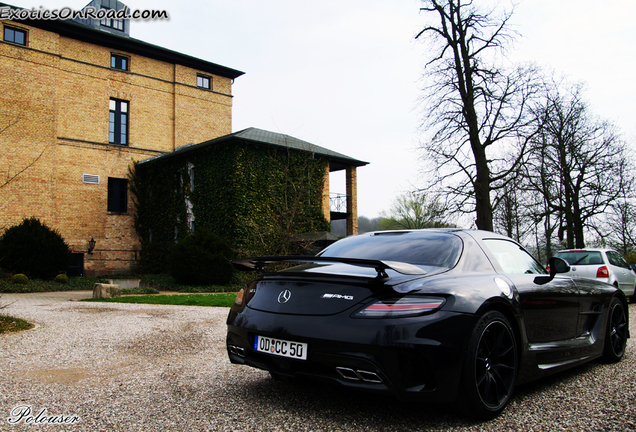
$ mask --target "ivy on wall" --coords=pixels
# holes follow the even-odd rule
[[[322,192],[327,160],[294,149],[259,146],[238,140],[209,146],[183,155],[157,159],[132,167],[130,174],[130,185],[135,205],[135,227],[142,241],[141,259],[162,267],[178,237],[188,234],[191,230],[189,213],[194,216],[194,229],[205,228],[225,239],[240,256],[296,253],[292,241],[293,234],[332,230],[322,212]]]

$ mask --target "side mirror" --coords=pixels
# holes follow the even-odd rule
[[[534,284],[542,285],[547,283],[553,280],[557,273],[566,273],[570,271],[570,265],[564,260],[557,257],[553,257],[549,259],[548,265],[550,276],[537,276],[534,280]]]
[[[556,274],[561,273],[565,273],[569,272],[571,268],[567,261],[566,261],[561,258],[555,257],[550,257],[549,262],[550,276],[553,278]]]

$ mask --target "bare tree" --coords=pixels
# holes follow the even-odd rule
[[[590,113],[587,105],[582,96],[582,85],[577,85],[564,89],[561,84],[551,83],[546,86],[545,101],[541,109],[537,111],[538,132],[533,139],[532,155],[527,171],[529,184],[542,198],[541,214],[546,223],[547,244],[551,244],[549,235],[558,227],[558,237],[568,248],[585,247],[585,229],[598,229],[604,214],[629,189],[630,169],[625,153],[625,146],[610,123],[595,119]]]
[[[605,234],[601,236],[604,243],[618,251],[625,257],[635,252],[636,242],[636,206],[626,198],[617,200],[617,202],[611,206],[611,210],[608,212],[606,222],[606,230]]]
[[[498,208],[494,213],[494,225],[499,228],[498,230],[509,237],[521,242],[525,229],[523,225],[524,217],[524,208],[521,193],[516,182],[507,185],[502,189],[502,193]]]
[[[525,155],[532,125],[529,107],[538,89],[534,67],[518,67],[509,71],[497,65],[497,57],[504,45],[515,36],[508,28],[512,10],[497,14],[495,10],[480,11],[473,1],[451,0],[423,0],[424,5],[421,9],[431,21],[415,38],[429,36],[433,58],[426,65],[428,85],[425,89],[425,121],[423,126],[432,131],[432,138],[423,145],[427,157],[435,161],[434,173],[437,184],[444,184],[455,200],[458,211],[476,212],[476,224],[479,229],[493,230],[493,209],[498,204],[499,196],[491,200],[491,194],[505,187],[514,176]]]
[[[383,218],[379,224],[379,229],[386,230],[409,229],[417,229],[451,226],[446,220],[448,212],[446,206],[437,198],[428,196],[424,193],[420,192],[410,192],[397,197],[389,213],[383,214]]]

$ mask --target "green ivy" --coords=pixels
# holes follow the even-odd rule
[[[225,239],[239,256],[262,254],[283,254],[292,252],[292,234],[332,230],[322,212],[322,191],[327,160],[297,150],[258,146],[238,141],[213,145],[179,157],[161,158],[140,165],[135,163],[130,173],[130,184],[135,204],[135,228],[141,239],[140,263],[151,255],[156,268],[165,267],[167,258],[175,243],[175,226],[180,237],[188,234],[187,213],[187,199],[191,202],[196,228],[204,228]],[[189,164],[194,167],[194,187],[191,191]]]

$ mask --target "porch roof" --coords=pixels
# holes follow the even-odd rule
[[[361,161],[331,150],[285,134],[277,133],[252,127],[234,133],[196,144],[189,144],[179,147],[173,152],[158,155],[140,162],[143,163],[158,159],[163,159],[175,157],[228,141],[239,141],[255,145],[284,148],[289,148],[321,156],[330,161],[330,171],[338,171],[346,168],[350,166],[360,167],[368,164],[368,162]]]

